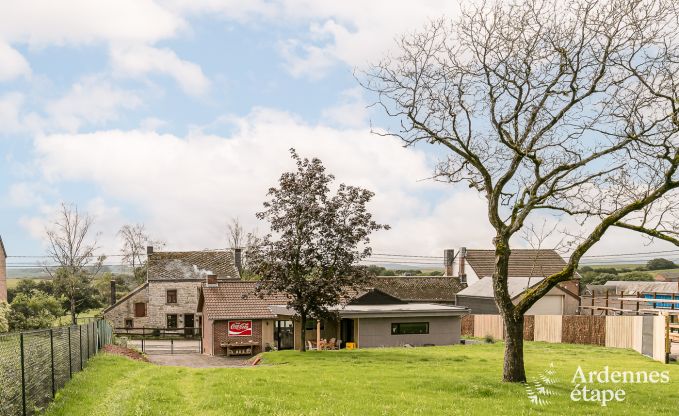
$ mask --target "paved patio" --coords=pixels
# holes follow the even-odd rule
[[[217,356],[211,356],[193,353],[195,354],[151,354],[147,355],[148,360],[154,364],[166,366],[175,366],[197,368],[239,367],[247,366],[247,359]]]

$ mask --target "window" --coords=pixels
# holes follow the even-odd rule
[[[307,320],[305,329],[309,331],[314,330],[316,330],[317,326],[317,321],[315,320]],[[325,322],[321,321],[321,330],[324,330],[324,323]]]
[[[125,319],[125,328],[133,328],[133,319]]]
[[[177,315],[175,314],[168,314],[167,317],[167,328],[170,329],[176,329],[177,327]]]
[[[177,303],[177,291],[176,289],[174,290],[167,290],[166,295],[167,293],[167,299],[166,299],[168,304],[173,304]]]
[[[134,305],[135,317],[145,317],[146,315],[146,305],[147,304],[139,302],[141,303],[135,303]]]
[[[429,322],[414,322],[412,323],[391,323],[391,334],[394,335],[417,334],[429,334]]]

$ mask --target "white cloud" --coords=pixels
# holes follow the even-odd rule
[[[117,120],[122,109],[134,109],[141,105],[141,100],[136,93],[114,87],[110,82],[94,77],[86,77],[82,80],[74,84],[66,95],[47,104],[46,110],[50,118],[50,122],[54,128],[64,131],[75,132],[84,124],[101,125],[107,122]]]
[[[322,110],[321,117],[324,121],[336,126],[358,128],[368,126],[368,104],[363,98],[363,90],[359,87],[343,91],[340,95],[340,99],[337,105]]]
[[[338,1],[292,0],[266,1],[259,0],[247,1],[221,0],[194,1],[190,0],[168,0],[161,3],[179,15],[203,14],[211,17],[218,16],[248,24],[261,24],[283,26],[291,23],[307,25],[306,33],[287,39],[279,44],[280,52],[286,62],[288,70],[295,76],[321,77],[335,64],[341,62],[353,67],[362,66],[381,56],[394,45],[394,39],[403,33],[421,28],[427,21],[444,16],[455,16],[458,12],[458,3],[445,0],[400,1],[382,0],[348,0]]]
[[[151,72],[165,73],[175,79],[186,93],[194,95],[200,95],[206,92],[210,84],[199,65],[180,59],[172,50],[165,48],[156,48],[144,45],[137,45],[124,47],[112,47],[111,52],[112,63],[116,72],[123,75],[134,76],[141,76]]]
[[[319,156],[341,182],[363,186],[376,192],[372,207],[378,221],[390,224],[394,229],[374,235],[374,246],[400,252],[437,253],[443,248],[491,241],[483,225],[482,201],[469,191],[458,192],[440,184],[418,180],[431,175],[427,157],[419,151],[403,148],[400,142],[392,138],[374,136],[364,129],[341,130],[305,124],[289,114],[260,108],[246,117],[234,119],[237,131],[229,138],[198,134],[185,138],[145,131],[103,131],[87,134],[62,134],[46,136],[36,140],[37,163],[43,168],[44,177],[51,183],[62,181],[81,181],[95,184],[104,198],[123,201],[138,210],[148,221],[149,228],[175,248],[192,248],[225,247],[225,221],[237,215],[251,227],[264,228],[253,216],[260,209],[268,187],[275,184],[281,172],[293,167],[287,150],[294,146],[302,156]],[[437,204],[430,203],[424,194],[439,191],[442,196]]]
[[[68,0],[62,1],[40,0],[0,1],[0,37],[9,42],[25,43],[31,46],[40,47],[51,45],[80,44],[89,44],[97,42],[151,43],[174,36],[185,26],[185,22],[178,16],[150,0]]]
[[[20,76],[28,76],[31,72],[30,66],[23,55],[9,45],[0,40],[0,82],[12,80]]]
[[[0,126],[2,126],[2,134],[11,133],[19,131],[22,129],[21,116],[21,112],[24,102],[24,98],[23,94],[15,92],[11,92],[0,97]]]

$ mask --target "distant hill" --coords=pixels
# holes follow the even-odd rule
[[[44,269],[36,267],[18,268],[8,267],[7,272],[7,279],[43,279],[51,277]],[[131,267],[127,266],[103,266],[100,272],[109,272],[117,274],[131,274]]]

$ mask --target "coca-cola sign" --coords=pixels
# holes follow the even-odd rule
[[[228,336],[252,336],[252,323],[251,319],[246,321],[228,321]]]

